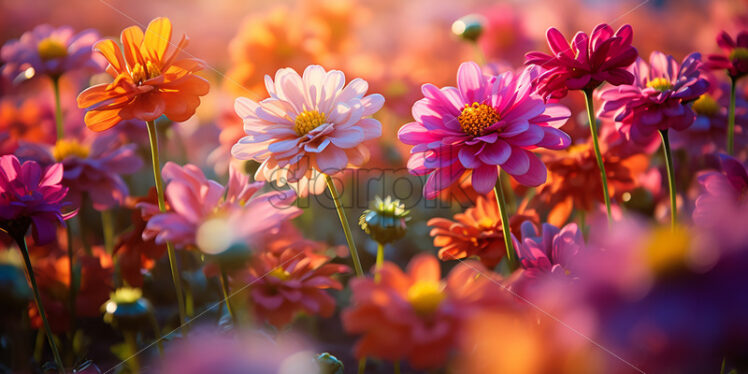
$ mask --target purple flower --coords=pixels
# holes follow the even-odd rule
[[[593,30],[591,38],[583,32],[578,32],[575,36],[570,45],[558,29],[550,28],[547,32],[547,40],[553,55],[549,55],[541,52],[531,52],[526,54],[526,65],[537,65],[545,70],[535,81],[539,93],[544,97],[562,98],[567,95],[568,90],[592,90],[604,82],[614,85],[631,84],[634,78],[626,68],[637,59],[638,53],[636,49],[631,46],[633,31],[630,25],[624,25],[614,33],[612,28],[606,24],[600,24]]]
[[[633,84],[610,88],[602,92],[599,96],[605,101],[598,114],[600,118],[614,119],[618,130],[627,135],[629,139],[641,144],[647,144],[657,135],[657,131],[670,129],[685,130],[693,124],[695,117],[694,112],[688,104],[696,99],[708,90],[710,84],[701,75],[701,57],[699,53],[693,53],[685,58],[680,66],[674,58],[663,53],[656,51],[650,55],[649,65],[639,58],[631,69],[635,77]]]
[[[585,245],[581,231],[575,223],[568,224],[561,229],[546,223],[542,225],[542,231],[539,235],[532,222],[524,222],[521,228],[522,234],[522,242],[517,249],[520,263],[525,270],[524,274],[532,279],[544,274],[564,277],[575,274],[572,270],[575,266],[573,260],[583,249]]]
[[[736,216],[728,212],[736,212],[747,208],[748,198],[748,173],[745,166],[735,159],[726,155],[719,154],[719,166],[717,171],[705,172],[698,176],[698,181],[702,188],[702,193],[697,197],[693,214],[694,221],[699,224],[711,225],[715,222],[722,222],[719,216]]]
[[[720,48],[722,48],[725,54],[710,54],[704,66],[709,69],[718,70],[725,69],[732,79],[736,79],[740,78],[748,73],[748,31],[741,31],[737,36],[736,40],[733,40],[731,36],[723,30],[717,37],[716,41]]]
[[[536,186],[546,182],[547,172],[545,166],[531,150],[541,147],[551,149],[562,149],[570,145],[570,136],[557,128],[564,124],[570,115],[570,111],[565,107],[557,104],[547,104],[533,92],[531,82],[535,69],[528,68],[518,75],[509,71],[497,76],[485,75],[475,62],[466,62],[460,66],[457,76],[458,87],[438,88],[431,84],[422,85],[422,92],[425,97],[414,104],[412,110],[415,121],[402,126],[398,133],[399,141],[414,146],[407,166],[413,175],[430,175],[424,187],[425,198],[432,199],[442,190],[448,187],[467,171],[472,171],[472,187],[479,193],[484,194],[490,191],[496,184],[499,166],[523,185]]]
[[[63,166],[58,162],[43,169],[39,164],[33,161],[27,161],[21,164],[16,156],[12,155],[0,156],[0,228],[15,237],[24,235],[31,224],[34,239],[37,244],[42,245],[52,242],[56,237],[56,223],[61,223],[72,215],[62,215],[61,210],[66,204],[62,202],[68,189],[60,184],[63,174]]]

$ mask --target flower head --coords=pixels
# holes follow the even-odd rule
[[[152,121],[163,115],[176,122],[184,121],[191,117],[200,103],[199,97],[208,94],[209,86],[207,81],[194,73],[204,69],[204,63],[200,60],[192,58],[177,59],[178,54],[187,44],[187,39],[184,35],[176,46],[171,43],[172,29],[171,22],[166,18],[157,18],[149,23],[145,33],[136,25],[122,31],[121,40],[125,52],[111,39],[98,41],[93,48],[103,55],[109,63],[107,71],[115,80],[111,83],[105,83],[90,87],[79,95],[77,100],[79,108],[90,108],[85,117],[85,123],[92,131],[103,131],[112,127],[124,120],[137,119],[144,121]]]
[[[405,235],[407,228],[406,224],[410,219],[409,212],[399,200],[387,196],[383,201],[378,195],[372,204],[372,208],[364,211],[359,220],[359,225],[372,239],[381,244],[389,243],[397,240],[401,238]]]
[[[721,221],[717,216],[724,215],[728,212],[737,212],[748,206],[748,171],[744,165],[734,158],[724,155],[719,155],[719,164],[717,170],[704,172],[699,175],[698,180],[702,190],[695,202],[695,208],[693,214],[694,221],[703,225]]]
[[[716,70],[727,70],[728,75],[733,79],[738,79],[748,74],[748,31],[742,31],[738,34],[736,39],[733,39],[727,32],[723,31],[716,38],[717,43],[724,52],[724,54],[710,54],[705,64],[705,68]]]
[[[54,143],[56,137],[55,132],[54,115],[51,109],[40,100],[33,98],[24,98],[22,101],[12,97],[3,97],[0,101],[0,154],[13,154],[22,142],[33,142],[37,143],[50,144]]]
[[[706,79],[701,76],[701,56],[697,53],[693,53],[685,58],[680,65],[673,57],[654,50],[650,56],[649,65],[639,58],[631,69],[635,78],[634,83],[604,90],[599,96],[605,101],[598,114],[600,117],[614,120],[618,129],[637,143],[646,144],[656,137],[657,131],[669,129],[684,130],[693,124],[695,115],[688,103],[697,99],[708,90],[709,85]]]
[[[549,55],[541,52],[531,52],[527,54],[525,63],[537,65],[546,70],[535,80],[538,92],[544,97],[550,96],[556,98],[566,97],[568,90],[591,90],[606,82],[616,86],[624,84],[631,84],[634,78],[630,72],[625,69],[636,60],[638,54],[637,50],[631,46],[633,32],[630,25],[625,25],[614,32],[608,24],[598,24],[589,36],[580,30],[569,44],[559,30],[552,28],[548,29],[547,34],[548,43],[553,55]]]
[[[472,171],[472,186],[480,194],[487,194],[497,182],[499,166],[523,185],[538,186],[546,181],[546,168],[540,160],[531,150],[541,147],[551,149],[562,149],[570,144],[570,137],[558,128],[566,122],[570,114],[568,108],[555,104],[547,104],[532,92],[531,81],[534,70],[529,68],[518,75],[508,71],[498,76],[485,75],[475,62],[466,62],[461,65],[457,75],[458,87],[445,87],[440,89],[430,84],[422,85],[422,92],[425,97],[413,104],[413,115],[416,121],[407,124],[400,128],[398,136],[403,143],[414,146],[408,164],[409,171],[417,176],[431,173],[424,187],[424,196],[429,199],[435,198],[439,192],[452,184],[468,171]]]
[[[517,250],[519,261],[524,270],[523,275],[530,278],[535,278],[543,274],[549,273],[555,276],[573,276],[574,258],[584,247],[584,239],[581,231],[575,223],[568,224],[561,229],[549,224],[542,224],[542,231],[538,234],[537,227],[526,221],[522,226],[522,241]]]
[[[270,97],[259,102],[241,97],[236,100],[235,107],[237,114],[244,119],[244,130],[246,134],[232,149],[233,156],[239,159],[252,159],[262,162],[255,176],[257,180],[275,181],[279,185],[298,182],[297,189],[301,195],[307,194],[307,185],[313,194],[321,193],[325,187],[324,178],[319,177],[319,173],[334,174],[350,166],[361,166],[368,158],[369,152],[363,142],[381,136],[381,122],[372,118],[364,118],[372,115],[382,107],[385,98],[378,94],[366,95],[368,83],[358,77],[345,85],[345,75],[338,70],[325,71],[321,66],[313,65],[306,68],[302,77],[294,70],[289,68],[278,70],[273,81],[268,75],[265,82]]]

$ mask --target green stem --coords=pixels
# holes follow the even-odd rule
[[[224,268],[222,266],[220,269],[220,281],[223,295],[225,304],[233,322],[236,329],[238,326],[238,321],[235,313],[230,301],[230,292],[228,278]]]
[[[501,183],[501,175],[499,172],[497,181],[494,190],[502,222],[502,227],[505,247],[507,254],[507,260],[510,270],[515,271],[518,267],[518,263],[511,236],[508,213],[507,211],[504,194]]]
[[[352,234],[349,226],[347,217],[341,203],[339,194],[330,175],[325,175],[327,185],[335,204],[346,238],[355,270],[357,276],[361,277],[365,276],[363,270],[355,244],[353,240]]]
[[[677,210],[676,189],[673,163],[668,135],[668,130],[660,130],[660,133],[663,147],[662,147],[666,163],[667,173],[668,178],[671,212],[671,227],[675,230],[677,217]]]
[[[104,240],[104,246],[107,253],[112,254],[114,247],[114,218],[113,214],[111,210],[105,210],[101,212],[101,216],[102,228]]]
[[[20,249],[24,258],[26,269],[34,294],[35,302],[43,323],[43,326],[46,333],[48,342],[52,351],[58,372],[65,372],[63,363],[45,312],[36,281],[31,263],[27,245],[24,236],[14,238]]]
[[[477,41],[473,41],[469,43],[472,44],[474,50],[476,61],[482,66],[486,65],[487,61],[486,57],[483,51]]]
[[[400,374],[401,372],[400,365],[400,361],[398,360],[394,362],[393,367],[394,374]]]
[[[154,121],[146,121],[149,137],[152,159],[152,163],[155,185],[157,193],[159,210],[162,212],[166,212],[163,183],[161,175],[161,169],[159,157],[158,136]],[[187,334],[186,317],[181,280],[173,244],[167,240],[167,252],[173,281],[175,288],[176,295],[180,320],[180,326],[184,337]]]
[[[375,267],[375,275],[374,279],[377,284],[379,282],[381,278],[380,271],[383,265],[384,259],[384,246],[383,244],[378,242],[377,245],[377,251]]]
[[[61,104],[60,88],[59,81],[59,77],[53,77],[52,80],[54,94],[55,100],[55,118],[56,124],[57,140],[60,140],[64,138],[64,133],[63,116]]]
[[[69,299],[70,321],[70,330],[74,336],[76,321],[76,311],[78,286],[76,278],[74,263],[75,258],[73,244],[73,234],[70,224],[66,225],[67,235],[67,251],[69,263],[69,278],[70,288]]]
[[[154,314],[152,310],[149,310],[148,315],[149,313],[149,318],[151,323],[154,334],[154,338],[157,344],[158,349],[160,357],[161,356],[163,356],[163,348],[162,341],[161,343],[162,338],[159,326]]]
[[[593,90],[584,90],[587,112],[588,114],[589,126],[595,154],[599,170],[600,169],[603,192],[603,194],[609,225],[612,221],[612,212],[607,180],[607,176],[599,145],[598,138],[593,101]]]
[[[128,364],[131,370],[131,374],[138,374],[140,371],[140,365],[139,360],[137,356],[138,352],[137,342],[135,333],[131,331],[124,331],[123,334],[126,344],[130,352],[130,356],[128,360]]]
[[[359,374],[363,374],[365,372],[366,362],[367,361],[366,357],[359,359],[358,364],[358,369],[357,373]]]
[[[729,106],[728,118],[727,141],[727,155],[732,156],[734,152],[734,137],[735,117],[736,95],[736,79],[732,78],[731,79],[730,99]]]

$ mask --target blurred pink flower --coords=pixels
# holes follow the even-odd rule
[[[445,87],[440,89],[430,83],[422,86],[424,98],[413,104],[413,115],[416,121],[406,124],[399,129],[398,136],[403,143],[413,146],[408,164],[409,171],[415,175],[431,174],[424,187],[424,196],[430,200],[457,180],[467,171],[472,171],[472,187],[480,194],[486,194],[495,186],[499,166],[523,185],[536,186],[545,182],[547,174],[545,166],[531,150],[541,147],[552,149],[564,149],[570,144],[570,136],[557,128],[564,124],[571,114],[566,107],[556,104],[545,104],[542,99],[533,93],[531,83],[533,69],[527,68],[519,75],[509,71],[497,76],[485,75],[477,63],[467,62],[460,65],[457,76],[458,87]]]
[[[745,166],[735,159],[726,155],[719,154],[719,170],[704,172],[697,178],[703,192],[696,198],[693,219],[697,224],[708,225],[714,222],[720,222],[719,216],[731,211],[738,211],[746,208],[748,203],[748,172]]]
[[[719,47],[723,49],[724,54],[713,54],[709,55],[705,63],[706,68],[714,70],[727,70],[728,75],[733,79],[739,79],[748,73],[748,31],[743,30],[737,36],[735,40],[724,30],[717,36],[716,40]]]
[[[540,66],[544,71],[535,81],[538,91],[544,98],[550,96],[556,98],[566,97],[568,90],[593,90],[605,81],[615,86],[625,84],[631,84],[634,78],[626,68],[636,60],[638,53],[636,49],[631,46],[633,31],[631,25],[624,25],[614,33],[612,28],[606,24],[598,24],[592,32],[591,37],[581,31],[576,34],[570,45],[561,33],[555,28],[548,29],[547,34],[548,43],[553,55],[549,55],[541,52],[530,52],[526,54],[525,64],[530,65],[534,64]]]
[[[316,194],[323,192],[325,187],[324,178],[319,178],[319,173],[334,174],[350,166],[360,166],[369,158],[369,152],[363,142],[381,136],[381,122],[372,118],[364,118],[377,112],[384,105],[384,98],[378,94],[366,95],[368,83],[358,77],[344,87],[345,77],[341,71],[333,70],[326,72],[320,65],[309,65],[301,77],[295,70],[288,68],[278,70],[274,81],[267,75],[265,79],[266,87],[270,97],[258,103],[242,96],[236,100],[235,107],[237,114],[244,119],[244,129],[246,136],[233,146],[232,153],[234,157],[245,160],[254,159],[262,163],[255,175],[256,180],[274,181],[279,185],[299,182],[297,189],[302,196],[309,192]]]
[[[536,278],[545,274],[564,279],[574,275],[574,259],[583,249],[585,245],[581,231],[575,223],[568,224],[561,229],[547,223],[542,225],[542,230],[539,234],[536,228],[530,221],[522,224],[522,242],[517,249],[519,261],[524,270],[522,276],[529,278]]]

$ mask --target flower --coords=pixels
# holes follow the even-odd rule
[[[540,234],[532,223],[527,221],[522,224],[522,242],[517,248],[517,252],[520,263],[524,270],[521,276],[532,279],[547,274],[564,279],[575,274],[574,269],[574,257],[584,250],[585,243],[581,231],[575,223],[570,223],[560,229],[544,222]]]
[[[337,70],[325,71],[321,66],[311,65],[304,70],[303,77],[291,68],[277,70],[274,81],[266,75],[266,87],[271,97],[258,102],[241,97],[236,100],[235,107],[237,114],[244,119],[245,136],[232,149],[232,156],[245,160],[252,159],[262,162],[254,177],[258,180],[274,181],[279,185],[299,182],[297,188],[301,196],[306,195],[308,185],[313,194],[323,193],[325,187],[324,178],[319,178],[319,173],[334,174],[349,166],[361,166],[368,158],[369,152],[363,142],[381,136],[381,124],[377,119],[363,117],[371,116],[383,106],[384,98],[378,94],[366,95],[368,83],[358,77],[344,86],[345,78],[343,72]]]
[[[453,23],[451,29],[455,35],[467,41],[475,43],[479,40],[484,30],[486,20],[483,16],[475,14],[470,14],[460,18]]]
[[[157,18],[149,23],[145,33],[136,25],[123,30],[121,37],[125,55],[114,40],[108,39],[97,42],[94,46],[95,50],[103,55],[109,63],[107,71],[115,80],[111,83],[106,83],[93,86],[80,93],[77,99],[79,108],[90,108],[85,117],[85,123],[92,131],[105,131],[122,121],[135,118],[144,121],[152,121],[163,115],[176,122],[182,122],[191,117],[200,103],[199,97],[208,94],[209,82],[195,74],[204,68],[204,63],[200,60],[193,58],[176,59],[178,54],[187,44],[187,38],[183,36],[176,47],[170,49],[172,29],[171,22],[166,18]]]
[[[723,154],[719,154],[719,166],[716,171],[709,171],[701,173],[698,178],[698,182],[702,189],[701,194],[695,199],[695,208],[693,212],[693,219],[697,224],[708,225],[722,221],[718,216],[723,215],[733,216],[725,212],[736,212],[744,209],[748,203],[748,172],[745,166],[735,159]]]
[[[568,90],[593,90],[605,81],[615,86],[632,84],[634,77],[625,69],[637,59],[638,53],[636,49],[631,46],[633,31],[631,25],[624,25],[614,33],[612,28],[606,24],[598,24],[592,32],[591,37],[581,31],[576,34],[570,45],[565,39],[561,32],[554,28],[549,28],[547,32],[547,40],[553,55],[549,55],[541,52],[531,52],[526,54],[526,65],[536,64],[545,70],[535,81],[539,93],[544,97],[562,98],[567,95]]]
[[[475,206],[467,209],[464,213],[459,213],[454,216],[454,221],[443,218],[432,218],[426,223],[432,227],[430,234],[434,239],[434,246],[439,247],[439,259],[444,261],[460,259],[477,256],[485,267],[494,268],[506,254],[501,219],[495,199],[481,196],[477,200]],[[510,217],[510,229],[515,236],[519,236],[519,230],[521,223],[528,221],[539,225],[539,219],[535,211],[528,210],[518,212]]]
[[[104,313],[104,321],[112,325],[121,331],[132,331],[136,332],[143,329],[148,329],[148,326],[151,322],[149,318],[152,312],[152,307],[149,301],[142,296],[142,289],[126,287],[121,287],[110,293],[110,298],[101,306]]]
[[[381,279],[378,283],[371,278],[356,278],[351,281],[352,305],[342,312],[343,326],[348,333],[363,335],[355,346],[355,357],[374,357],[390,361],[407,360],[414,369],[436,368],[443,364],[455,346],[462,327],[476,312],[505,304],[504,294],[498,291],[501,287],[494,284],[496,275],[488,271],[478,263],[467,261],[456,266],[445,280],[441,279],[439,263],[434,256],[422,254],[411,259],[406,274],[393,263],[385,262],[380,271]]]
[[[33,98],[24,98],[21,100],[11,97],[3,97],[0,101],[0,154],[10,154],[15,152],[21,142],[32,142],[48,144],[53,144],[56,138],[55,131],[54,115],[51,109],[40,100]]]
[[[60,184],[63,176],[63,169],[62,164],[56,163],[43,169],[39,164],[33,161],[27,161],[21,164],[15,155],[2,155],[0,159],[0,229],[5,231],[16,239],[25,236],[30,224],[36,244],[45,244],[56,240],[56,231],[55,224],[73,216],[74,214],[64,214],[60,211],[68,204],[62,202],[69,189]]]
[[[570,137],[558,128],[566,122],[570,114],[568,109],[557,104],[546,104],[532,92],[531,81],[533,70],[528,68],[518,75],[508,72],[495,76],[486,76],[475,62],[462,63],[457,74],[458,88],[450,87],[438,88],[431,84],[422,85],[422,92],[425,97],[413,104],[413,115],[416,121],[406,124],[399,129],[398,136],[403,143],[414,146],[408,164],[409,171],[415,175],[430,174],[423,191],[427,199],[434,199],[440,191],[448,187],[467,171],[472,171],[472,186],[480,194],[486,194],[495,186],[498,175],[498,165],[523,185],[537,186],[546,181],[546,169],[542,162],[530,151],[539,147],[551,149],[563,149],[570,144]]]
[[[701,75],[701,56],[697,53],[692,53],[684,59],[680,66],[674,58],[654,50],[650,56],[649,65],[639,57],[631,69],[635,78],[634,83],[608,89],[599,95],[605,101],[597,116],[603,118],[615,120],[617,128],[633,141],[645,145],[655,137],[657,130],[675,129],[681,131],[693,125],[695,116],[693,111],[687,104],[696,99],[707,91],[709,84]]]
[[[520,64],[524,60],[523,53],[534,45],[534,41],[527,32],[526,21],[519,11],[518,6],[507,3],[497,3],[481,11],[481,15],[485,18],[484,30],[477,42],[489,60],[493,62],[500,60],[509,60],[513,64]]]
[[[2,74],[12,81],[22,73],[27,79],[37,75],[46,75],[55,79],[67,72],[82,69],[87,69],[91,71],[100,71],[103,67],[92,55],[92,46],[99,37],[95,30],[85,30],[76,34],[70,26],[55,28],[44,23],[23,34],[20,39],[8,41],[0,51],[0,56],[5,63],[2,69]]]
[[[406,234],[407,228],[406,224],[411,218],[410,213],[399,200],[387,196],[383,201],[378,195],[372,204],[372,208],[364,211],[359,220],[360,227],[375,241],[383,245],[400,239]]]
[[[737,36],[735,41],[726,31],[722,31],[716,38],[717,43],[723,50],[725,54],[712,54],[708,56],[705,66],[707,69],[718,70],[726,69],[731,79],[736,80],[748,74],[748,31],[741,31]]]

